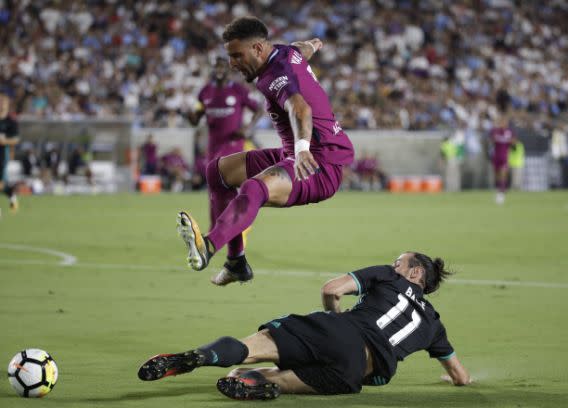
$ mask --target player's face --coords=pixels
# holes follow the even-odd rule
[[[213,75],[214,80],[221,82],[225,81],[228,76],[229,70],[228,64],[224,61],[218,61],[215,65]]]
[[[256,39],[244,40],[236,39],[224,44],[228,54],[230,67],[237,70],[243,74],[247,82],[252,82],[257,77],[257,73],[263,62],[261,58],[263,47],[262,43]]]
[[[413,257],[413,253],[403,253],[394,261],[393,265],[392,265],[395,270],[395,272],[405,277],[405,278],[409,277],[410,273],[409,261]]]

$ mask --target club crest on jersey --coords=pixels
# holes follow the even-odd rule
[[[232,106],[236,104],[236,100],[235,96],[231,95],[230,95],[226,98],[225,102],[227,105]]]
[[[294,51],[291,57],[291,63],[294,64],[301,64],[302,60],[302,55],[296,51]]]
[[[288,84],[288,77],[286,76],[280,76],[272,81],[268,88],[270,92],[275,92],[278,94],[281,89]]]

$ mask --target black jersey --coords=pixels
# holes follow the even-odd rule
[[[446,336],[446,332],[439,315],[430,303],[423,298],[423,292],[421,287],[409,281],[395,272],[393,267],[384,265],[365,268],[348,274],[355,280],[358,287],[359,301],[345,316],[360,329],[362,335],[374,358],[374,371],[368,382],[379,385],[387,383],[396,371],[397,363],[413,352],[427,350],[431,357],[442,360],[450,358],[454,351]]]

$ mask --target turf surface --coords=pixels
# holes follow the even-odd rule
[[[24,348],[37,347],[50,351],[60,368],[60,380],[52,393],[39,402],[17,397],[6,380],[0,381],[0,407],[112,407],[219,407],[237,404],[216,392],[215,381],[229,370],[220,368],[204,368],[192,374],[145,384],[135,377],[139,364],[154,353],[183,351],[223,335],[243,337],[255,331],[257,324],[291,312],[306,313],[320,308],[319,289],[333,275],[373,264],[390,263],[402,250],[416,250],[443,257],[456,272],[455,279],[429,298],[439,311],[460,358],[477,382],[463,389],[440,382],[441,366],[420,352],[399,365],[398,373],[387,387],[366,387],[361,394],[331,397],[315,396],[282,396],[270,406],[340,407],[559,407],[568,406],[568,329],[564,319],[568,304],[568,193],[511,194],[503,207],[496,206],[490,191],[432,196],[341,193],[329,201],[303,208],[261,210],[249,242],[248,257],[257,274],[253,284],[216,288],[207,281],[224,260],[219,255],[205,272],[186,270],[184,247],[175,233],[176,210],[187,208],[207,227],[206,194],[143,196],[136,195],[51,197],[25,197],[18,215],[7,214],[5,200],[0,226],[0,365],[4,370],[13,354]],[[60,265],[73,260],[41,249],[61,252],[77,258],[73,265]]]

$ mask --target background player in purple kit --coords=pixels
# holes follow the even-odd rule
[[[325,312],[315,312],[308,315],[290,315],[273,320],[260,326],[258,332],[240,341],[232,337],[224,337],[194,350],[176,354],[162,354],[152,357],[140,367],[138,375],[141,380],[150,381],[190,372],[201,366],[229,367],[233,365],[273,361],[278,367],[254,368],[240,368],[232,371],[229,376],[218,380],[217,387],[222,394],[235,399],[274,399],[281,393],[312,394],[343,394],[360,392],[363,385],[386,385],[394,375],[399,361],[420,350],[426,350],[430,357],[438,360],[447,372],[443,379],[457,385],[468,385],[471,381],[471,377],[458,358],[449,340],[440,316],[423,295],[435,292],[450,273],[444,269],[443,260],[414,252],[404,252],[390,265],[373,266],[342,275],[326,283],[321,292]],[[360,295],[360,301],[350,310],[341,312],[340,299],[346,294]]]
[[[245,138],[250,136],[256,123],[263,113],[255,100],[250,97],[249,90],[243,85],[229,80],[229,67],[227,59],[218,57],[215,63],[211,81],[202,88],[198,96],[199,101],[196,110],[188,112],[188,118],[192,125],[196,126],[202,117],[206,116],[208,131],[208,144],[207,157],[208,161],[244,150]],[[243,115],[246,107],[255,113],[252,118],[247,124],[243,124]]]
[[[505,194],[507,186],[509,173],[508,156],[510,146],[516,141],[513,131],[509,126],[509,122],[508,117],[505,111],[501,111],[495,122],[495,126],[490,130],[490,141],[493,145],[493,149],[491,158],[492,162],[497,190],[496,199],[496,204],[503,204],[505,201]]]
[[[283,147],[238,153],[211,161],[207,169],[207,180],[209,185],[211,205],[218,214],[215,225],[206,236],[202,235],[195,220],[185,212],[178,213],[178,230],[189,250],[188,262],[194,270],[202,270],[207,266],[212,255],[228,243],[228,259],[221,271],[211,279],[215,285],[224,285],[237,281],[243,282],[252,279],[252,270],[245,259],[242,233],[254,220],[261,206],[287,207],[318,202],[333,196],[341,184],[342,166],[353,161],[353,146],[334,116],[328,98],[306,61],[322,46],[319,39],[286,45],[274,45],[268,41],[268,29],[258,18],[244,17],[234,21],[225,28],[223,38],[231,66],[241,72],[249,83],[257,79],[256,86],[266,99],[266,108],[282,141]]]

